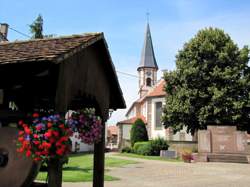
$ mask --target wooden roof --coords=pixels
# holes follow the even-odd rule
[[[25,41],[10,42],[0,43],[0,64],[15,63],[27,62],[32,61],[46,61],[59,62],[71,54],[73,54],[86,47],[103,38],[103,33],[91,33],[89,34],[79,35],[75,35],[64,37],[55,38],[41,39],[37,39]]]
[[[33,77],[40,77],[40,73],[42,74],[41,79],[48,79],[43,85],[43,89],[39,87],[39,90],[49,90],[46,96],[51,97],[55,96],[55,100],[57,108],[64,108],[70,104],[71,100],[77,95],[84,95],[87,97],[95,98],[98,102],[103,112],[108,113],[108,109],[112,109],[125,108],[125,103],[112,60],[103,33],[90,33],[82,35],[74,35],[65,37],[42,39],[38,39],[23,41],[0,43],[0,75],[2,82],[0,80],[0,87],[4,88],[3,85],[7,85],[14,86],[22,84],[22,89],[26,89],[30,86],[34,87],[32,83]],[[35,91],[40,96],[37,88],[32,90],[28,92]],[[48,72],[47,76],[43,76],[43,72]],[[41,69],[41,72],[36,72],[39,68]],[[44,71],[41,67],[44,66]],[[23,80],[20,82],[20,77]],[[24,87],[24,82],[26,86]]]

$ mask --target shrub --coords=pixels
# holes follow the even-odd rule
[[[148,141],[148,137],[147,130],[145,126],[145,124],[141,119],[137,119],[133,125],[132,123],[131,134],[130,133],[131,144],[132,148],[136,142],[147,141]]]
[[[146,142],[137,142],[135,143],[133,148],[133,152],[140,155],[150,155],[151,153],[151,149],[150,142],[148,141]]]
[[[125,147],[123,148],[122,148],[121,152],[124,153],[132,153],[133,152],[131,147]]]
[[[167,141],[162,138],[158,137],[160,138],[153,139],[155,140],[150,141],[151,155],[154,156],[158,156],[160,155],[160,151],[163,150],[168,150],[168,148],[169,146]]]

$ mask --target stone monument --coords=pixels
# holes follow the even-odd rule
[[[247,148],[248,145],[247,140],[247,133],[244,131],[237,131],[236,126],[208,126],[206,130],[198,130],[198,154],[196,157],[196,161],[211,161],[232,162],[236,162],[249,163],[250,159],[250,153]]]

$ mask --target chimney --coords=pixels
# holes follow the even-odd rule
[[[8,41],[7,37],[8,31],[8,27],[10,26],[6,23],[1,23],[0,26],[0,41]]]

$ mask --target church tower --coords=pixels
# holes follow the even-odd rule
[[[145,36],[144,44],[142,49],[141,58],[140,64],[137,70],[139,75],[139,90],[140,98],[144,96],[150,89],[151,88],[156,84],[157,80],[157,76],[158,66],[156,62],[153,46],[150,29],[149,24],[148,22],[147,24]]]

